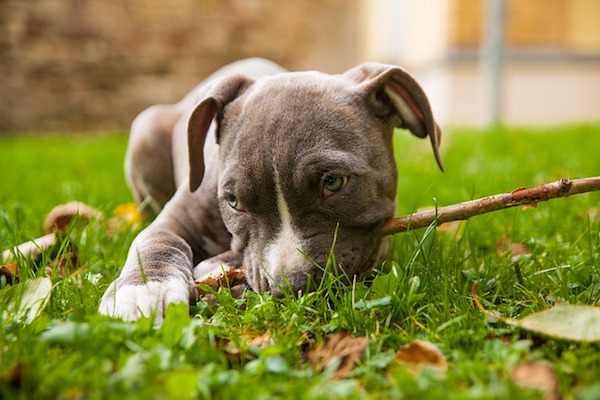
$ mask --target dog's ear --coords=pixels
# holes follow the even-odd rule
[[[428,99],[422,88],[410,74],[399,67],[372,62],[363,64],[348,71],[343,76],[359,84],[359,90],[363,91],[372,110],[378,117],[385,118],[394,117],[398,120],[397,126],[407,129],[415,135],[421,138],[429,136],[435,158],[439,167],[443,172],[443,167],[439,151],[441,136],[441,131],[434,119]]]
[[[240,95],[247,86],[252,82],[249,78],[239,75],[235,75],[221,80],[215,83],[209,90],[206,96],[197,104],[188,121],[187,131],[188,135],[188,145],[190,169],[189,176],[189,183],[190,191],[194,192],[200,185],[202,181],[204,173],[204,161],[203,150],[206,137],[212,121],[216,116],[216,122],[219,123],[223,116],[223,110],[226,105]]]

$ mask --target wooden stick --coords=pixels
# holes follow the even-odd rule
[[[12,249],[6,250],[2,253],[0,260],[0,265],[3,263],[10,263],[16,261],[16,257],[21,256],[25,258],[37,258],[44,252],[56,244],[58,240],[58,237],[56,233],[49,233],[41,237],[21,244]]]
[[[382,236],[393,234],[426,227],[436,220],[437,226],[446,222],[460,220],[465,220],[471,217],[510,207],[528,205],[534,207],[540,202],[556,198],[565,197],[572,195],[600,190],[600,176],[577,179],[562,179],[558,181],[529,188],[519,188],[510,192],[490,196],[422,212],[396,218],[392,218],[386,221],[382,230]]]

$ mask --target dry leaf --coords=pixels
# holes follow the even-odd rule
[[[228,270],[223,274],[215,278],[209,275],[207,278],[201,281],[197,281],[196,285],[200,295],[209,294],[209,292],[201,287],[205,285],[216,291],[221,287],[232,287],[246,283],[245,273],[243,267],[238,268],[232,268]]]
[[[511,371],[511,377],[515,384],[525,387],[542,390],[544,393],[544,400],[559,400],[561,397],[559,383],[554,369],[546,363],[542,362],[531,362],[515,366]]]
[[[17,277],[18,279],[18,265],[16,262],[12,261],[13,262],[9,262],[2,266],[0,266],[0,274],[7,277]]]
[[[6,283],[10,284],[18,282],[18,267],[16,262],[10,262],[3,266],[0,266],[0,277],[5,277],[6,279]]]
[[[308,351],[305,358],[316,370],[321,371],[325,370],[328,366],[335,362],[339,364],[333,376],[334,379],[343,379],[348,377],[354,369],[356,361],[363,357],[368,341],[367,337],[354,337],[348,334],[342,333],[338,333],[325,338],[322,344]]]
[[[27,280],[6,290],[5,295],[5,308],[15,321],[22,321],[27,324],[33,323],[33,321],[47,305],[52,289],[52,281],[48,278],[34,278]]]
[[[431,343],[419,340],[416,340],[411,343],[403,347],[397,352],[396,357],[399,363],[407,366],[412,373],[417,374],[424,368],[430,368],[442,371],[447,371],[447,362],[443,354],[436,346]]]
[[[15,262],[10,262],[5,265],[2,267],[7,269],[9,273],[16,276],[17,274],[18,276],[18,264]]]
[[[517,326],[523,329],[559,339],[588,342],[593,342],[600,341],[600,307],[562,303],[558,303],[549,309],[529,315],[522,319],[517,321]]]
[[[274,342],[270,335],[269,331],[265,331],[265,332],[259,335],[253,334],[243,334],[242,337],[246,339],[246,346],[256,349],[261,349],[269,345],[272,345]]]
[[[242,350],[248,348],[254,350],[254,351],[259,350],[275,343],[274,342],[270,335],[269,331],[265,331],[264,333],[260,334],[254,331],[248,330],[243,333],[238,337],[239,341],[239,346],[232,341],[226,340],[222,346],[225,354],[230,361],[239,361],[243,358],[244,354]]]
[[[477,295],[478,282],[476,280],[472,287],[472,294],[474,303],[479,310],[488,317],[512,326],[518,327],[527,331],[556,339],[583,342],[596,342],[600,341],[600,307],[589,306],[585,305],[575,305],[567,303],[558,303],[546,310],[531,314],[519,320],[503,317],[486,310],[481,304]]]
[[[102,213],[95,209],[81,202],[72,202],[54,207],[47,216],[44,223],[44,233],[58,232],[65,233],[70,223],[76,218],[86,221],[93,218],[98,219],[102,219]]]
[[[509,238],[503,237],[496,242],[496,248],[499,256],[502,256],[508,253],[515,262],[516,257],[525,256],[532,254],[530,250],[526,245],[519,243],[513,243]]]

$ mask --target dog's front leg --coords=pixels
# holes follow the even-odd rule
[[[155,315],[155,324],[160,324],[163,320],[167,305],[171,303],[183,302],[188,303],[198,297],[192,274],[193,261],[192,250],[186,241],[163,224],[152,224],[135,239],[130,249],[123,269],[119,277],[111,284],[102,298],[99,309],[100,313],[110,316],[122,318],[126,320],[136,320],[143,316]]]

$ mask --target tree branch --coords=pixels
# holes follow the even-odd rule
[[[405,216],[390,219],[383,225],[382,236],[413,230],[429,226],[432,222],[437,221],[438,225],[450,221],[465,220],[471,217],[510,207],[527,205],[535,207],[538,202],[546,201],[551,199],[600,190],[600,176],[572,180],[564,179],[550,183],[528,188],[519,188],[510,192],[490,196],[439,208],[432,210],[420,212]]]

